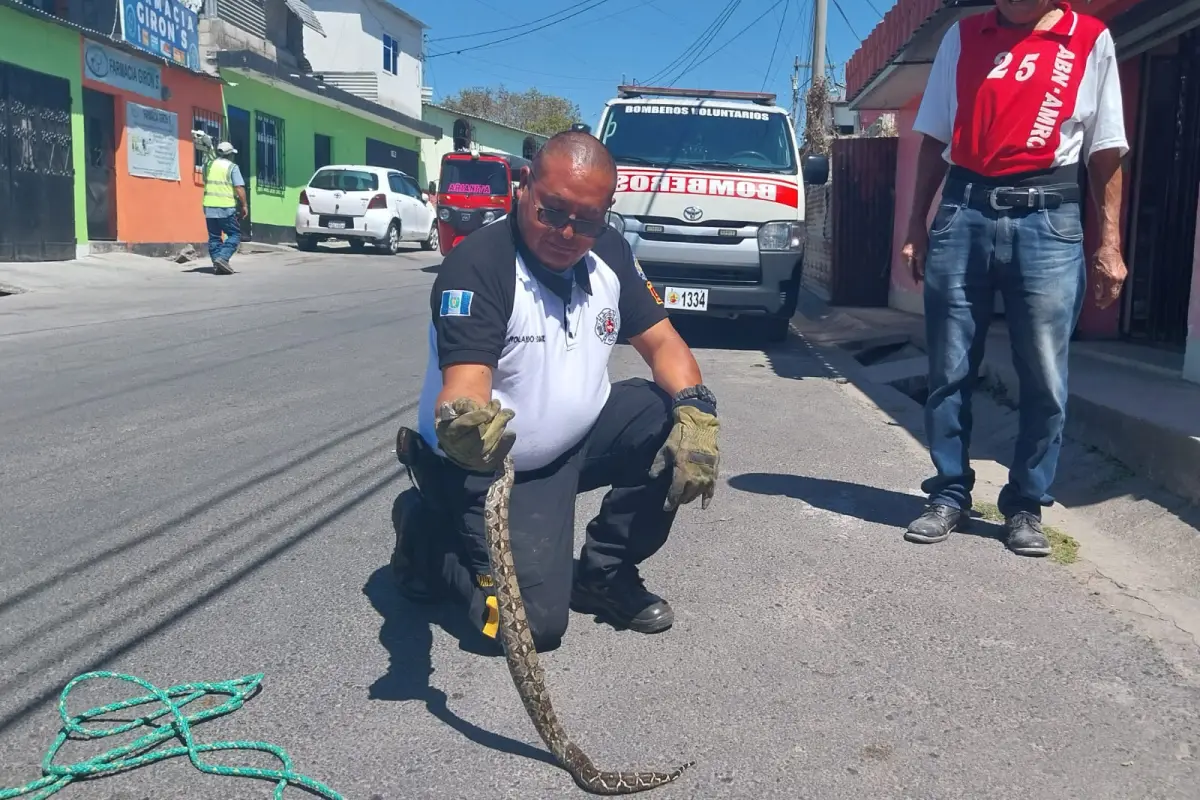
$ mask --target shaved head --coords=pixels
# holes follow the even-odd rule
[[[559,162],[556,166],[568,166],[572,172],[580,173],[598,172],[610,179],[615,188],[617,177],[617,171],[615,163],[608,149],[594,136],[585,132],[568,130],[557,134],[550,138],[535,155],[532,161],[534,174],[541,174],[545,172],[549,161]],[[567,164],[562,164],[559,160],[565,160]]]
[[[608,230],[606,215],[612,205],[617,183],[617,168],[609,150],[595,137],[583,131],[565,131],[552,136],[535,155],[520,188],[517,218],[522,237],[533,254],[552,270],[565,270],[582,258],[598,236]]]

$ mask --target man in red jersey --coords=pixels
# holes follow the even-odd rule
[[[930,499],[924,513],[910,524],[905,539],[926,543],[943,541],[970,513],[975,476],[969,460],[972,390],[982,358],[997,289],[1002,295],[1010,335],[1013,361],[1020,380],[1019,430],[1008,480],[998,500],[1006,520],[1007,546],[1018,555],[1046,555],[1051,551],[1041,525],[1041,509],[1054,503],[1050,492],[1060,452],[1067,400],[1068,344],[1086,296],[1089,262],[1094,296],[1102,309],[1116,300],[1127,273],[1120,245],[1121,159],[1128,149],[1113,38],[1104,24],[1057,0],[995,0],[996,9],[955,22],[940,45],[914,126],[922,136],[909,229],[902,254],[923,289],[929,365],[929,392],[924,419],[936,476],[921,484]],[[1101,224],[1099,248],[1084,257],[1081,178],[1085,166]],[[932,200],[944,176],[942,199],[930,226],[926,222]]]

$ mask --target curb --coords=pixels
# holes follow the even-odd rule
[[[1200,438],[1170,427],[1135,417],[1069,390],[1066,425],[1064,435],[1115,460],[1132,472],[1151,481],[1190,502],[1200,502]],[[853,356],[854,351],[906,342],[924,353],[926,349],[923,333],[868,325],[811,295],[800,302],[793,326],[814,349],[819,348],[826,359],[839,365],[845,373],[857,375],[865,383],[859,387],[874,399],[874,387],[887,388],[911,403],[915,402],[891,383],[878,383],[873,380],[872,369],[859,363]],[[980,373],[980,388],[998,390],[1009,398],[1008,404],[1016,408],[1020,381],[1010,363],[985,357]]]

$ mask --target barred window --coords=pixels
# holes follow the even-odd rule
[[[285,172],[284,129],[284,120],[256,111],[255,115],[256,157],[255,172],[258,190],[282,190],[286,189]]]
[[[224,128],[223,119],[221,113],[199,108],[194,106],[192,114],[193,118],[192,130],[199,130],[207,132],[211,136],[214,147],[224,139]],[[203,151],[199,148],[194,146],[194,169],[202,172],[204,160]]]

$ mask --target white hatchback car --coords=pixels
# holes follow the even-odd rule
[[[359,251],[368,243],[393,254],[399,252],[401,242],[420,242],[423,250],[436,250],[438,246],[436,215],[427,195],[410,176],[398,170],[381,167],[357,165],[329,165],[318,170],[300,194],[295,223],[297,245],[300,250],[313,251],[322,240],[333,239],[349,241],[352,250]]]

